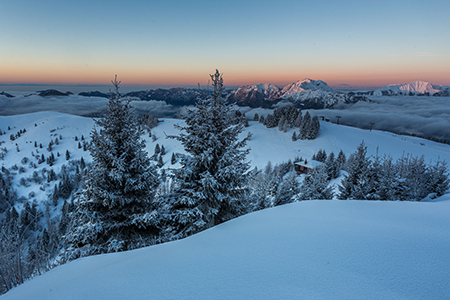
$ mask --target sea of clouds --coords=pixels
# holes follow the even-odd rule
[[[311,114],[315,114],[327,117],[333,122],[337,121],[336,116],[342,116],[339,120],[341,124],[357,127],[365,129],[369,129],[373,123],[373,129],[402,133],[415,134],[420,136],[429,137],[440,139],[450,140],[450,97],[402,96],[394,96],[378,97],[370,96],[369,98],[374,102],[358,102],[354,104],[341,104],[333,109],[317,110],[313,110]]]
[[[4,116],[31,113],[41,111],[53,111],[89,117],[97,117],[102,116],[105,112],[108,99],[99,97],[86,97],[75,95],[65,96],[43,97],[36,95],[17,95],[13,98],[8,98],[4,95],[0,95],[0,115]],[[175,116],[179,109],[167,104],[163,101],[131,101],[131,104],[137,114],[149,113],[160,117]]]
[[[370,96],[371,102],[358,102],[354,104],[341,104],[332,109],[310,110],[311,114],[328,117],[333,122],[337,121],[336,116],[341,116],[340,123],[346,125],[367,129],[373,126],[374,129],[401,133],[405,133],[438,139],[450,140],[450,97],[402,96]],[[84,97],[76,95],[53,97],[43,97],[36,95],[29,96],[16,94],[14,98],[8,98],[0,94],[0,116],[13,115],[29,113],[40,111],[53,111],[90,117],[97,117],[103,115],[108,100],[104,98],[92,97]],[[166,104],[164,101],[143,101],[135,100],[131,102],[137,114],[147,113],[161,117],[178,117],[182,108]],[[252,119],[255,112],[249,111],[248,118]]]

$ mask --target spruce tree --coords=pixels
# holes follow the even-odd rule
[[[293,202],[293,198],[300,192],[297,173],[295,171],[291,171],[286,175],[285,176],[277,191],[277,193],[274,199],[274,206],[282,205],[285,204]]]
[[[305,140],[303,139],[308,139],[310,127],[311,119],[309,112],[307,111],[302,119],[302,124],[301,122],[299,138],[300,139]]]
[[[144,149],[145,143],[141,138],[142,132],[131,112],[130,100],[122,98],[119,92],[119,83],[116,78],[112,83],[115,89],[109,99],[105,116],[95,121],[96,125],[91,133],[92,145],[90,150],[93,161],[87,176],[85,186],[78,199],[78,206],[72,218],[71,228],[66,236],[68,242],[72,249],[70,259],[82,255],[119,251],[131,249],[148,244],[157,231],[153,219],[153,197],[158,183],[158,179],[155,167],[151,163]],[[82,253],[77,253],[76,249],[87,245],[91,246]]]
[[[236,123],[235,115],[222,99],[223,87],[223,78],[217,69],[215,74],[211,75],[214,89],[212,98],[199,100],[194,110],[190,110],[185,120],[186,126],[176,126],[181,131],[178,136],[172,137],[181,142],[188,154],[181,157],[181,167],[176,174],[176,186],[174,192],[165,198],[166,207],[165,216],[166,231],[170,233],[173,238],[180,238],[213,226],[241,214],[243,207],[242,202],[246,193],[247,175],[249,164],[246,159],[249,150],[244,148],[249,136],[239,141],[239,135],[245,127],[242,123]]]
[[[309,173],[306,176],[304,180],[300,189],[300,194],[299,196],[300,200],[316,200],[333,199],[333,188],[329,186],[328,175],[325,167],[326,166],[322,165],[315,168]]]
[[[348,159],[346,169],[347,173],[341,183],[341,187],[340,185],[339,188],[340,193],[338,197],[343,200],[348,199],[358,199],[362,200],[365,199],[365,190],[368,186],[367,184],[368,179],[369,169],[371,163],[367,155],[367,148],[363,141],[358,147],[356,152],[351,155]]]

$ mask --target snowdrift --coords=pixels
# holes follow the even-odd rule
[[[0,299],[70,300],[81,299],[300,299],[446,299],[450,293],[450,260],[447,253],[450,248],[450,218],[450,196],[448,195],[435,202],[324,201],[305,201],[257,212],[231,221],[186,239],[128,252],[84,258],[54,269],[44,275],[33,279],[3,295]]]

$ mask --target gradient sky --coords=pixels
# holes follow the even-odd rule
[[[416,0],[404,1],[327,0],[317,1],[239,1],[163,0],[158,1],[46,0],[0,0],[0,84],[30,83],[49,84],[108,84],[117,73],[122,83],[153,86],[206,84],[211,73],[217,68],[224,73],[225,85],[230,86],[267,82],[283,85],[305,78],[320,79],[333,86],[348,84],[352,86],[376,86],[422,80],[441,85],[450,85],[450,1],[420,1]]]

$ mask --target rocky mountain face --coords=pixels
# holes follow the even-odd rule
[[[340,102],[345,103],[355,103],[353,102],[368,100],[365,96],[359,95],[351,95],[333,90],[328,84],[321,80],[313,80],[309,78],[281,87],[271,84],[263,84],[242,86],[228,95],[227,102],[243,106],[271,108],[280,102],[289,102],[300,108],[328,108],[333,106]]]
[[[407,95],[411,96],[416,95],[426,95],[443,96],[447,96],[449,91],[447,87],[442,87],[434,85],[428,82],[420,81],[416,81],[406,84],[398,84],[386,86],[376,90],[373,93],[374,96],[388,96]]]

